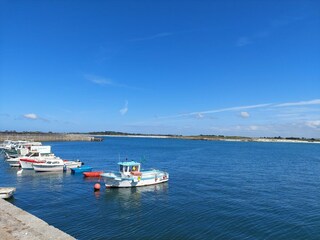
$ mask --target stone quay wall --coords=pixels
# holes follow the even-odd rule
[[[2,142],[5,140],[18,140],[37,141],[41,142],[52,141],[99,141],[99,139],[89,135],[83,134],[73,134],[53,133],[0,133],[0,142]]]

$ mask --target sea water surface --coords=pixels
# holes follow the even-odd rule
[[[236,142],[200,141],[169,139],[106,137],[103,142],[49,142],[44,144],[51,145],[54,153],[64,159],[79,159],[96,170],[118,170],[117,162],[126,158],[142,162],[142,168],[156,168],[168,171],[170,175],[169,183],[137,188],[113,189],[102,188],[100,192],[93,192],[93,186],[100,179],[85,179],[81,174],[75,175],[68,173],[36,173],[24,170],[21,176],[16,175],[17,169],[11,168],[5,161],[0,161],[1,186],[13,186],[17,188],[14,198],[9,201],[15,205],[29,212],[78,239],[320,239],[320,144]]]

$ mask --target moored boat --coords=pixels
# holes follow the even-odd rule
[[[101,174],[105,182],[105,187],[118,187],[116,188],[125,187],[133,187],[144,186],[162,183],[169,181],[169,174],[163,171],[154,169],[145,171],[141,171],[141,164],[137,162],[133,161],[126,161],[118,163],[119,167],[119,172],[110,172]]]
[[[20,167],[20,164],[19,157],[9,157],[11,158],[7,158],[6,161],[11,167]]]
[[[71,170],[73,168],[77,168],[82,166],[83,164],[80,160],[72,161],[68,160],[64,160],[64,164],[65,170]]]
[[[34,169],[33,164],[36,163],[43,163],[46,161],[43,159],[27,158],[20,158],[20,164],[22,169],[26,169],[30,170]]]
[[[6,199],[12,197],[14,193],[16,190],[16,188],[12,187],[0,187],[0,198],[2,199]]]
[[[60,158],[54,155],[51,151],[51,146],[32,146],[30,150],[25,156],[21,157],[20,158],[21,169],[26,169],[30,170],[34,169],[34,166],[32,166],[36,163],[44,163],[48,160],[61,160]]]
[[[71,173],[77,173],[90,172],[92,171],[92,167],[86,166],[83,166],[79,167],[71,168]]]
[[[104,172],[102,171],[95,171],[93,172],[83,172],[84,177],[100,177],[100,175]]]
[[[33,167],[36,172],[59,172],[64,170],[64,164],[63,160],[59,159],[54,159],[56,160],[46,160],[45,162],[41,162],[33,163]]]
[[[7,150],[12,148],[13,147],[13,143],[12,142],[14,141],[10,140],[7,140],[3,141],[0,145],[0,149]]]

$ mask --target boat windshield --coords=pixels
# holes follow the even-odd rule
[[[119,168],[120,172],[126,173],[134,171],[139,171],[140,169],[140,164],[133,161],[129,162],[119,162],[118,165],[119,163]]]
[[[39,153],[37,152],[29,152],[29,153],[25,155],[28,157],[32,157],[30,156],[34,157],[38,157],[39,155]]]
[[[132,167],[120,165],[120,172],[127,172],[131,171]]]
[[[139,171],[139,166],[130,166],[130,171],[129,169],[130,173],[132,171]]]
[[[127,166],[120,165],[120,172],[127,172]]]

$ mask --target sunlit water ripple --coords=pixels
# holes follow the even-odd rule
[[[170,179],[168,183],[145,187],[120,189],[104,189],[99,192],[93,192],[93,186],[99,179],[86,179],[79,175],[73,175],[69,173],[36,173],[24,170],[21,176],[17,176],[16,169],[10,167],[4,162],[0,161],[0,171],[1,175],[0,186],[14,186],[18,189],[11,203],[41,218],[49,223],[79,239],[292,239],[320,239],[320,144],[266,143],[236,142],[193,141],[187,140],[136,138],[113,138],[109,137],[102,142],[49,142],[55,154],[65,159],[79,159],[97,170],[116,170],[118,159],[142,160],[144,168],[158,168],[170,172]]]

